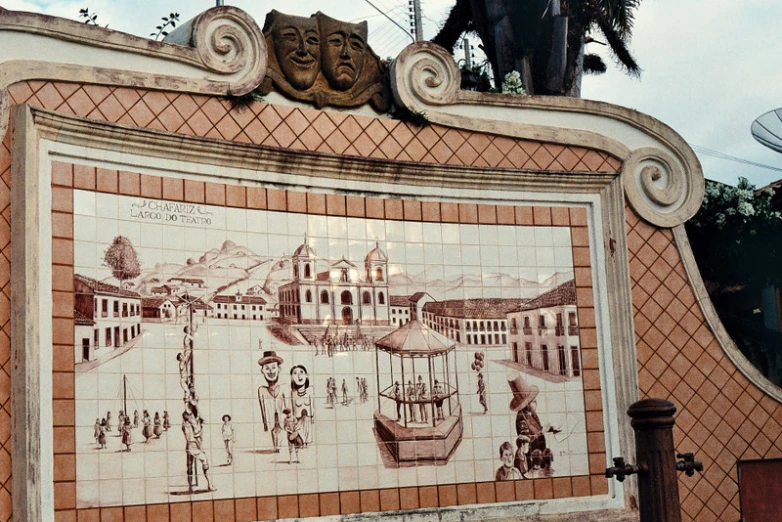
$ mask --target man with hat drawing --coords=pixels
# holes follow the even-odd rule
[[[258,362],[267,385],[259,386],[258,395],[264,431],[271,431],[272,442],[275,452],[279,452],[282,442],[283,429],[281,424],[284,419],[283,411],[285,407],[286,399],[282,388],[278,381],[283,360],[273,351],[264,351],[263,356]]]
[[[518,372],[508,375],[508,383],[513,393],[513,398],[510,403],[510,410],[517,413],[516,420],[516,431],[518,436],[524,436],[529,444],[527,452],[528,458],[532,451],[537,450],[544,451],[546,447],[545,431],[558,432],[550,427],[544,429],[536,411],[536,401],[539,391],[538,387],[527,383]]]

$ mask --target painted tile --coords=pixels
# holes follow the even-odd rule
[[[351,510],[359,510],[357,490],[383,489],[589,474],[589,467],[572,250],[568,227],[431,223],[292,213],[166,201],[74,190],[75,341],[76,497],[77,508],[343,492]],[[458,496],[465,502],[478,494],[471,485]]]

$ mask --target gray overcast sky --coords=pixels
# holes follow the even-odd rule
[[[640,79],[630,78],[611,65],[605,75],[585,78],[582,96],[633,108],[655,117],[679,132],[692,146],[706,148],[781,169],[777,171],[727,161],[698,153],[707,178],[735,184],[738,176],[744,176],[759,187],[782,177],[782,156],[758,144],[751,136],[749,129],[753,120],[763,113],[782,106],[782,55],[779,51],[782,23],[782,9],[776,2],[745,0],[741,2],[720,0],[645,0],[638,11],[631,48],[643,71]],[[147,37],[163,16],[173,11],[180,12],[182,22],[216,4],[210,0],[145,0],[123,1],[97,0],[0,0],[0,5],[8,9],[41,12],[76,20],[80,8],[86,7],[98,15],[98,22],[115,29]],[[365,20],[369,22],[370,45],[382,57],[395,56],[410,39],[364,0],[337,0],[327,3],[310,0],[289,0],[277,2],[262,2],[247,0],[226,0],[226,4],[246,10],[262,27],[265,14],[272,9],[305,17],[320,9],[334,18],[352,21]],[[454,0],[422,0],[425,38],[432,38]],[[407,0],[368,0],[406,27]],[[601,52],[601,46],[592,43],[592,52]]]

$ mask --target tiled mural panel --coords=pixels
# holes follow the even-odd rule
[[[585,214],[583,209],[425,203],[378,200],[166,180],[129,173],[58,164],[53,167],[54,240],[62,243],[53,268],[74,276],[75,293],[55,289],[55,350],[56,430],[64,439],[57,449],[55,502],[62,518],[79,508],[125,504],[168,502],[167,510],[204,509],[212,513],[229,506],[221,498],[257,496],[258,517],[285,517],[588,495],[605,492],[603,430]],[[194,487],[195,493],[216,501],[191,502],[180,432],[191,425],[164,412],[181,410],[183,400],[207,419],[204,441],[209,441],[210,481]],[[115,245],[131,243],[143,262],[142,275],[122,287],[99,283],[113,272],[102,262]],[[457,434],[443,449],[405,456],[404,431],[432,430]],[[568,338],[568,348],[552,355],[538,349],[527,352],[519,343],[529,328],[526,311],[531,311],[535,329]],[[192,356],[199,356],[198,399],[175,355],[183,354],[183,324],[194,330]],[[281,366],[286,372],[281,391],[292,399],[284,421],[271,417],[275,406],[265,398]],[[495,450],[509,446],[505,432],[532,437],[519,461],[499,465]],[[189,222],[162,227],[179,201],[192,201]],[[169,285],[179,285],[194,303],[193,325]],[[542,419],[512,415],[536,397]],[[418,373],[406,354],[420,354],[422,338],[437,355],[418,360]],[[487,322],[457,320],[461,312],[497,317]],[[202,286],[221,289],[206,302],[195,298]],[[392,380],[405,374],[408,384],[398,390]],[[146,194],[154,199],[107,194]],[[78,509],[80,518],[98,510]],[[460,350],[441,350],[456,341]],[[116,420],[129,411],[122,429]],[[294,436],[288,443],[282,425]]]
[[[735,461],[740,458],[779,457],[782,453],[782,408],[746,380],[725,357],[705,324],[688,284],[671,233],[646,225],[628,208],[627,219],[641,395],[671,399],[679,409],[675,433],[678,451],[695,451],[706,467],[704,473],[690,478],[680,476],[683,517],[688,520],[739,520]],[[317,117],[316,111],[253,104],[249,110],[233,109],[227,102],[196,96],[49,82],[24,82],[11,87],[12,101],[92,118],[196,135],[349,154],[409,159],[400,152],[403,145],[410,160],[508,167],[617,171],[621,164],[596,152],[480,135],[457,134],[435,126],[423,131],[392,120],[370,126],[374,119],[326,113],[329,121]],[[274,504],[258,499],[243,499],[103,509],[103,519],[154,520],[182,519],[205,520],[271,518],[292,514],[309,515],[316,507],[322,515],[362,506],[392,509],[441,504],[456,504],[460,497],[485,497],[485,488],[462,489],[429,487],[420,489],[414,497],[406,488],[319,497],[282,497]],[[10,134],[5,136],[0,151],[0,230],[0,323],[0,520],[11,521],[9,338],[8,324],[9,306],[10,217],[9,194]],[[495,499],[532,498],[536,492],[523,490],[509,491],[499,487],[494,491]],[[72,281],[72,269],[54,267],[56,281]],[[61,448],[60,467],[73,460],[72,448]],[[96,510],[80,515],[79,520],[100,520],[102,514]],[[57,520],[76,520],[72,510],[58,511]],[[541,486],[550,497],[560,490],[556,483]],[[60,487],[61,494],[72,495],[75,507],[75,486]],[[55,370],[68,360],[55,351]],[[457,154],[464,142],[471,138],[465,153]],[[573,481],[574,495],[584,486]],[[233,196],[225,193],[229,205]]]

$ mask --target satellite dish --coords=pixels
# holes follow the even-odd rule
[[[770,111],[762,115],[755,119],[751,126],[751,133],[756,140],[763,145],[777,152],[782,153],[782,108]]]

